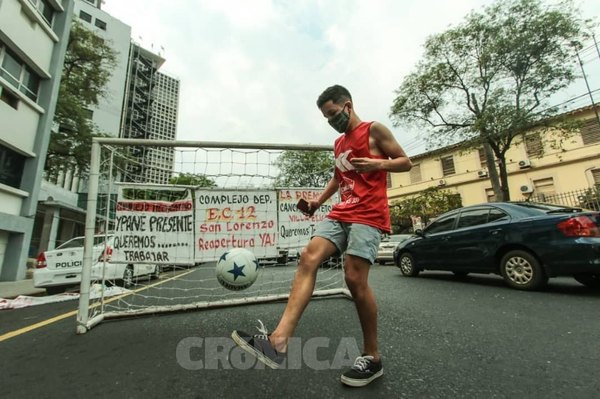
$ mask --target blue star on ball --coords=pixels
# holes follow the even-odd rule
[[[241,267],[235,264],[235,261],[234,264],[234,268],[228,271],[228,272],[233,274],[234,278],[234,282],[239,276],[243,276],[246,277],[246,276],[243,271],[245,265],[241,266]]]

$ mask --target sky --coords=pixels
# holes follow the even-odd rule
[[[161,53],[167,60],[160,70],[181,80],[181,88],[177,140],[330,145],[337,136],[316,107],[316,98],[328,85],[341,84],[352,92],[356,114],[363,120],[377,120],[388,127],[410,156],[426,151],[424,137],[428,132],[404,126],[394,127],[389,117],[396,90],[419,61],[426,38],[461,22],[469,12],[490,4],[491,0],[211,0],[105,0],[102,9],[132,27],[132,39],[147,48]],[[586,18],[600,18],[600,0],[581,0],[576,2]],[[600,61],[596,53],[588,50],[592,89],[600,88]],[[585,83],[581,79],[557,97],[557,101],[585,93]]]

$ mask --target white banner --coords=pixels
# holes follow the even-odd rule
[[[166,188],[151,186],[124,186],[120,186],[115,221],[115,239],[113,245],[112,263],[194,264],[194,239],[193,202],[190,189]],[[141,196],[148,198],[172,198],[177,200],[172,201],[131,199]]]
[[[257,258],[272,258],[277,256],[276,238],[277,232],[277,195],[275,191],[220,190],[216,189],[205,190],[199,189],[196,193],[196,262],[216,261],[225,251],[234,248],[245,248],[252,251]]]
[[[293,256],[295,251],[299,252],[308,242],[313,234],[317,224],[324,219],[331,210],[333,204],[338,195],[335,195],[327,201],[310,217],[305,215],[297,209],[296,205],[299,199],[304,198],[306,201],[317,200],[323,191],[320,189],[281,189],[278,193],[278,237],[277,246],[281,249],[288,249]]]

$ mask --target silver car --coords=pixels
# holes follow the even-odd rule
[[[412,236],[411,234],[398,234],[394,235],[387,235],[381,239],[376,260],[380,265],[384,265],[387,262],[393,262],[393,254],[395,249],[398,245],[400,243]]]

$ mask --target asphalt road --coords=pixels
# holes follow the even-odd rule
[[[80,337],[75,334],[74,315],[0,342],[0,398],[104,397],[109,398],[262,398],[337,398],[368,397],[409,398],[600,398],[600,292],[591,291],[568,278],[552,279],[546,292],[520,292],[505,287],[498,276],[486,276],[457,279],[446,273],[424,273],[418,278],[404,278],[394,266],[374,266],[370,281],[378,299],[380,343],[385,373],[384,377],[365,388],[346,388],[339,383],[338,353],[352,354],[353,343],[361,342],[360,326],[352,302],[343,298],[314,300],[309,306],[296,332],[304,347],[321,345],[312,358],[310,349],[300,363],[285,370],[258,369],[232,348],[229,336],[233,328],[253,331],[257,318],[273,329],[284,307],[283,303],[266,304],[198,311],[105,322]],[[76,310],[77,301],[0,312],[0,335]]]

